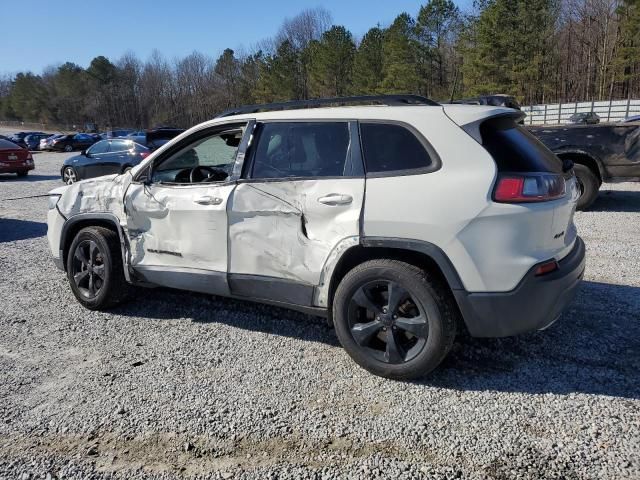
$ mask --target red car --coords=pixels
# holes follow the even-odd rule
[[[8,140],[0,139],[0,173],[17,173],[18,177],[23,177],[27,175],[29,171],[35,169],[33,158],[29,151]]]

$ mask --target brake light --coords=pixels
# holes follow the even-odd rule
[[[499,174],[494,193],[494,198],[495,202],[512,203],[539,202],[554,200],[563,197],[566,191],[565,179],[562,175],[542,173],[534,173],[512,174]]]
[[[547,274],[552,272],[558,269],[559,267],[558,263],[554,260],[550,260],[552,261],[549,261],[539,265],[535,270],[535,276],[539,276]]]
[[[140,157],[144,159],[145,158],[148,156],[149,156],[150,152],[140,152]]]

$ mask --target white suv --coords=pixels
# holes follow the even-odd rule
[[[130,172],[85,181],[51,192],[47,235],[56,264],[65,270],[77,300],[90,309],[107,308],[126,298],[132,285],[170,287],[275,304],[329,317],[344,348],[359,365],[380,376],[411,379],[435,368],[451,348],[456,332],[465,328],[474,337],[501,337],[544,328],[555,320],[572,298],[584,272],[584,244],[576,233],[573,217],[579,193],[572,170],[518,124],[521,113],[507,108],[463,105],[439,105],[415,95],[333,99],[244,107],[198,125],[163,146]]]

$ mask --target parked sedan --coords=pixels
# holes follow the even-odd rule
[[[40,147],[40,143],[42,139],[48,138],[53,135],[47,133],[31,133],[24,138],[24,142],[29,150],[38,150]]]
[[[6,140],[0,139],[0,173],[16,173],[19,177],[23,177],[27,175],[29,171],[35,169],[32,155],[29,151],[10,141]]]
[[[591,125],[600,123],[600,117],[594,112],[582,112],[580,113],[576,113],[572,115],[569,119],[569,124],[586,124]]]
[[[78,134],[63,135],[53,140],[48,148],[55,151],[61,151],[70,152],[76,150],[83,150],[89,147],[98,141],[96,138],[91,135],[82,133],[76,133]]]
[[[62,179],[64,183],[71,184],[81,180],[106,175],[123,173],[136,165],[150,153],[149,149],[132,141],[123,139],[115,139],[111,140],[103,140],[96,143],[87,150],[78,155],[66,159],[61,170]]]
[[[28,148],[26,143],[25,140],[27,136],[34,134],[44,134],[44,132],[33,132],[29,131],[27,132],[20,132],[13,134],[10,138],[11,141],[16,144],[23,148]]]

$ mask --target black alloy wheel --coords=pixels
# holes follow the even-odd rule
[[[74,282],[78,290],[82,296],[89,300],[96,298],[99,294],[105,282],[105,273],[104,254],[96,242],[92,240],[84,240],[76,245],[71,264],[72,268],[71,274]]]
[[[411,297],[408,291],[399,284],[393,281],[373,281],[362,286],[356,291],[350,302],[348,318],[352,337],[359,346],[368,350],[370,355],[381,362],[399,364],[409,361],[416,357],[425,346],[429,333],[429,325],[426,313]]]

